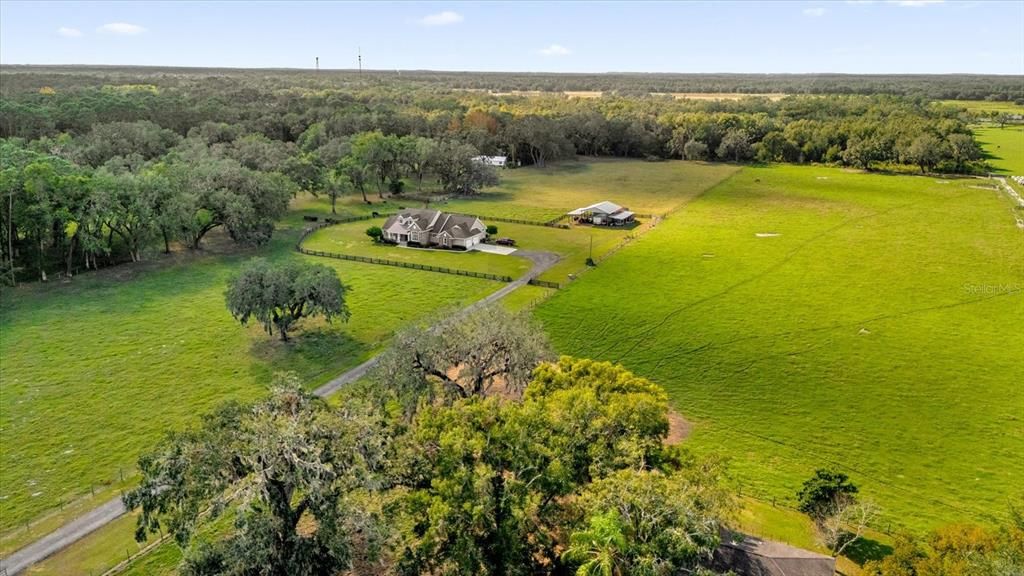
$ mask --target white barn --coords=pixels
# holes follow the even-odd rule
[[[596,225],[619,226],[626,225],[635,221],[635,214],[631,211],[610,201],[603,201],[595,204],[570,211],[568,214],[575,222],[586,223],[591,223]]]

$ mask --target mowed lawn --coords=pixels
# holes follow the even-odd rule
[[[501,287],[499,282],[367,264],[300,256],[291,250],[298,224],[293,217],[290,228],[279,231],[273,246],[258,253],[278,258],[304,258],[333,267],[351,290],[347,299],[353,318],[347,323],[305,320],[293,342],[285,345],[256,326],[241,327],[226,310],[223,296],[229,276],[251,255],[210,255],[174,265],[117,268],[80,276],[69,284],[28,285],[3,292],[0,325],[0,378],[4,382],[0,406],[0,529],[6,531],[55,508],[61,503],[120,482],[122,473],[130,482],[137,456],[169,430],[195,423],[198,417],[223,400],[253,398],[263,393],[276,371],[295,371],[312,387],[369,357],[383,346],[396,329],[439,308],[469,303]],[[4,535],[4,549],[22,539],[23,527]]]
[[[1024,126],[1009,126],[1000,128],[994,127],[974,128],[975,136],[981,144],[989,163],[998,171],[1010,175],[1024,175]]]
[[[472,199],[459,199],[431,206],[443,210],[530,220],[548,221],[576,208],[607,200],[623,205],[640,214],[662,214],[671,210],[737,171],[737,167],[731,165],[690,162],[646,162],[628,159],[597,159],[579,156],[577,160],[553,163],[543,169],[534,167],[500,170],[501,184]]]
[[[1008,215],[1009,200],[980,180],[859,174],[831,168],[781,166],[746,169],[701,197],[573,284],[555,294],[535,309],[560,352],[615,361],[666,386],[679,410],[696,424],[689,444],[699,450],[728,453],[747,494],[792,503],[802,480],[822,465],[844,469],[886,511],[884,527],[923,529],[950,521],[1005,519],[1007,499],[1024,483],[1024,369],[1019,359],[1024,342],[1024,236]]]

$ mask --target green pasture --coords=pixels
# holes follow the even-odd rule
[[[663,214],[691,199],[738,170],[735,166],[689,162],[644,162],[635,160],[579,157],[576,161],[559,162],[543,169],[533,168],[507,169],[500,171],[501,185],[470,199],[460,199],[430,205],[438,209],[475,214],[544,221],[558,217],[573,209],[606,200],[625,206],[640,214]]]
[[[252,398],[261,394],[276,371],[295,371],[313,387],[381,350],[394,330],[439,308],[471,302],[500,287],[498,282],[404,269],[310,257],[303,257],[333,267],[351,290],[347,298],[353,316],[349,323],[305,321],[293,342],[286,344],[267,336],[259,326],[240,327],[226,310],[223,295],[229,274],[254,253],[231,252],[121,267],[81,276],[66,284],[28,285],[3,291],[0,325],[0,379],[4,380],[0,417],[4,448],[0,455],[0,529],[4,529],[3,549],[10,550],[35,534],[23,523],[96,490],[104,498],[126,478],[130,482],[136,458],[170,429],[183,427],[223,400]],[[272,245],[258,254],[278,258],[303,258],[291,250],[300,224],[294,216],[279,232]]]
[[[801,482],[819,466],[845,469],[886,512],[883,529],[922,529],[953,521],[1003,519],[1008,498],[1024,481],[1024,386],[1020,350],[1024,348],[1024,234],[1013,225],[1008,200],[985,181],[863,174],[822,167],[750,167],[697,199],[588,274],[542,303],[536,310],[560,352],[619,362],[667,387],[677,408],[696,424],[689,444],[701,451],[723,451],[733,456],[733,467],[750,495],[790,504]]]
[[[975,136],[982,146],[988,161],[997,171],[1010,175],[1024,175],[1024,126],[994,127],[978,127],[974,129]]]
[[[998,101],[974,100],[943,100],[939,103],[946,105],[964,109],[969,112],[986,114],[990,113],[1001,114],[999,113],[1020,114],[1024,114],[1024,106],[1012,102]]]

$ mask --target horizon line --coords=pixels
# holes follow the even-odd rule
[[[713,75],[757,76],[810,76],[821,75],[844,76],[979,76],[1024,77],[1024,73],[933,72],[736,72],[678,72],[632,71],[570,72],[506,70],[500,71],[423,69],[392,69],[388,68],[374,69],[341,68],[263,67],[218,66],[127,64],[52,64],[8,63],[0,62],[0,67],[49,68],[151,68],[201,70],[260,71],[280,71],[320,73],[324,72],[375,73],[386,73],[399,74],[403,72],[423,73],[477,74],[561,75],[566,76],[606,75],[690,76]]]

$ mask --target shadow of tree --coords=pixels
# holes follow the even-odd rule
[[[849,545],[843,554],[857,564],[863,566],[866,562],[871,561],[880,560],[886,556],[890,555],[893,551],[892,547],[869,538],[861,537]]]
[[[366,344],[355,339],[339,325],[329,325],[298,332],[292,336],[290,342],[281,342],[277,335],[253,342],[250,348],[250,354],[259,361],[252,365],[250,372],[257,381],[270,382],[276,372],[294,372],[305,382],[315,385],[359,363],[371,349]]]

